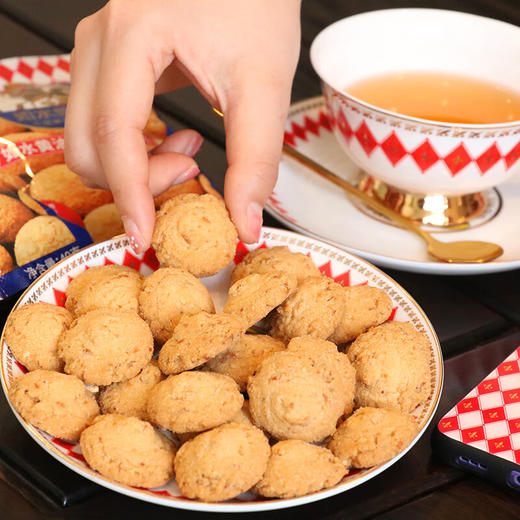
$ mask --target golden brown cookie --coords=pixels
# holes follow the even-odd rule
[[[39,302],[33,304],[21,306],[12,312],[7,321],[4,332],[5,340],[16,359],[30,371],[38,369],[61,371],[64,364],[58,356],[58,340],[63,331],[72,323],[72,315],[64,308],[47,303]]]
[[[296,291],[281,304],[272,315],[272,325],[270,333],[272,336],[287,342],[293,337],[304,336],[311,336],[322,339],[327,339],[337,327],[343,311],[343,287],[324,276],[305,278],[299,285]]]
[[[164,344],[171,336],[180,319],[184,315],[191,315],[203,311],[214,313],[214,304],[208,291],[201,281],[185,270],[167,267],[159,269],[145,279],[139,297],[139,314],[147,321],[158,344]]]
[[[17,264],[20,266],[37,259],[76,241],[74,236],[63,221],[54,216],[37,216],[24,224],[19,230],[15,240],[14,249]]]
[[[333,334],[329,339],[337,344],[344,343],[352,340],[370,328],[378,325],[384,322],[390,317],[392,310],[392,302],[389,296],[381,289],[365,285],[361,286],[346,287],[344,290],[344,308],[342,316]]]
[[[336,345],[330,341],[322,340],[307,336],[294,338],[287,344],[287,350],[309,358],[312,362],[314,367],[322,377],[331,390],[333,401],[343,408],[343,413],[346,415],[350,414],[354,406],[355,371],[345,354],[338,352]]]
[[[229,290],[229,296],[224,308],[224,312],[240,316],[245,322],[248,328],[253,325],[265,317],[275,308],[283,302],[296,289],[297,281],[296,276],[292,274],[279,271],[274,271],[269,273],[248,275],[234,283]]]
[[[14,267],[12,258],[8,251],[4,247],[0,245],[0,276],[2,276],[8,272],[10,272]]]
[[[82,452],[88,464],[102,475],[127,485],[147,488],[161,486],[170,480],[174,474],[174,462],[176,450],[172,442],[149,423],[136,418],[113,414],[99,416],[82,434],[80,442]]]
[[[75,317],[95,309],[105,308],[120,311],[138,312],[138,297],[142,287],[143,279],[142,275],[130,267],[118,265],[108,265],[91,267],[82,272],[71,281],[66,290],[66,307]]]
[[[81,217],[100,206],[112,202],[113,198],[112,194],[109,190],[88,188],[84,185],[77,174],[73,172],[64,164],[57,164],[46,168],[45,168],[36,173],[30,183],[30,195],[35,199],[39,201],[52,201],[57,202],[66,206],[77,212]]]
[[[175,459],[175,472],[178,485],[183,495],[189,498],[201,500],[207,502],[215,502],[230,499],[250,489],[262,476],[265,471],[270,452],[267,437],[257,428],[236,423],[229,423],[199,435],[181,446]]]
[[[285,345],[280,341],[267,335],[253,334],[244,334],[227,349],[206,363],[204,369],[214,372],[224,374],[232,378],[239,386],[241,391],[245,391],[246,389],[249,376],[253,375],[255,371],[263,360],[274,352],[285,350]]]
[[[271,248],[260,248],[249,252],[239,264],[234,269],[231,278],[231,284],[250,274],[256,273],[260,274],[267,273],[274,271],[280,271],[290,273],[296,276],[299,284],[305,278],[312,276],[320,276],[320,272],[314,263],[311,258],[301,253],[291,251],[285,246],[276,246]]]
[[[357,338],[349,348],[347,354],[356,371],[356,381],[355,400],[357,406],[365,406],[391,408],[406,412],[410,412],[419,404],[427,399],[431,392],[429,363],[431,354],[426,336],[416,330],[410,322],[388,322],[371,329]]]
[[[184,268],[197,277],[204,277],[213,275],[228,265],[234,256],[236,248],[237,232],[222,201],[210,194],[201,195],[193,194],[183,194],[169,200],[162,205],[156,216],[156,221],[151,243],[155,249],[158,260],[162,266]]]
[[[85,227],[95,243],[104,241],[124,233],[124,226],[118,211],[114,203],[109,203],[100,206],[94,209],[87,214],[84,219]]]
[[[332,454],[328,449],[299,440],[287,440],[276,443],[271,449],[271,453],[264,476],[253,488],[254,492],[266,497],[288,498],[301,496],[331,487],[338,483],[348,472],[339,459]]]
[[[158,367],[157,361],[153,360],[144,367],[138,375],[130,379],[104,387],[99,391],[98,398],[98,403],[103,414],[111,413],[136,417],[143,420],[147,420],[148,418],[146,410],[148,397],[153,387],[163,379],[164,377]]]
[[[235,382],[229,377],[214,373],[193,371],[171,376],[157,384],[151,391],[148,398],[147,411],[151,421],[162,428],[178,433],[193,432],[199,432],[222,424],[230,420],[242,406],[244,400]]]
[[[254,376],[250,377],[247,388],[251,414],[254,423],[280,440],[293,438],[313,442],[319,442],[335,431],[337,422],[343,412],[344,403],[333,399],[335,395],[310,357],[287,351],[275,353],[263,360]]]
[[[18,200],[12,197],[6,195],[0,194],[0,242],[14,242],[18,232],[26,222],[32,219],[34,215],[27,207]]]
[[[154,197],[154,203],[157,210],[161,207],[163,203],[181,194],[194,193],[202,196],[205,192],[197,178],[194,179],[191,179],[180,184],[177,184],[170,187],[162,193]]]
[[[165,124],[157,115],[154,110],[151,110],[148,120],[144,129],[144,133],[152,134],[162,139],[166,138],[167,132],[167,128]]]
[[[81,315],[73,321],[69,329],[62,334],[58,343],[58,354],[65,364],[64,369],[66,373],[73,374],[85,382],[92,385],[107,385],[132,378],[138,374],[144,366],[148,364],[152,356],[153,350],[153,338],[148,326],[135,312],[118,311],[107,309],[97,309]]]
[[[16,174],[5,174],[5,173],[0,176],[0,193],[18,192],[18,190],[27,186],[27,182],[20,176]]]
[[[381,408],[366,407],[357,409],[350,417],[343,422],[333,436],[327,447],[340,459],[347,468],[368,468],[388,461],[405,449],[419,433],[419,427],[411,416],[400,411]]]
[[[240,338],[245,331],[246,327],[242,320],[238,317],[224,313],[212,314],[203,311],[192,315],[183,315],[175,328],[172,336],[163,346],[159,354],[159,367],[166,374],[176,374],[199,366],[227,349]]]
[[[79,439],[81,433],[100,412],[94,396],[77,377],[46,370],[36,370],[27,373],[17,378],[9,390],[9,399],[16,411],[26,420],[38,428],[53,436],[73,441]]]

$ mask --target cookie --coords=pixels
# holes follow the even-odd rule
[[[365,285],[361,286],[346,287],[344,290],[344,308],[342,316],[333,334],[329,339],[335,343],[339,344],[351,341],[370,328],[378,325],[386,321],[390,316],[392,312],[392,302],[389,296],[381,289]]]
[[[168,482],[174,476],[174,462],[176,450],[172,442],[163,434],[154,429],[152,425],[137,418],[114,414],[110,414],[97,417],[93,424],[84,430],[80,439],[81,450],[89,466],[104,476],[127,485],[146,488],[160,486]]]
[[[14,242],[17,234],[24,224],[33,218],[33,214],[26,206],[16,199],[0,193],[0,242]]]
[[[364,407],[358,409],[340,425],[328,445],[329,449],[340,459],[347,468],[367,468],[387,462],[402,451],[409,445],[419,432],[419,427],[411,416],[400,411],[381,408]]]
[[[107,309],[96,309],[80,316],[73,321],[69,329],[62,334],[58,343],[58,354],[65,364],[64,371],[77,376],[86,383],[93,385],[107,385],[129,379],[137,375],[150,360],[153,352],[153,338],[148,326],[135,312],[118,311]]]
[[[84,185],[77,174],[73,172],[64,164],[57,164],[41,170],[35,174],[30,183],[29,191],[31,196],[38,201],[53,201],[64,205],[76,212],[82,217],[94,209],[104,204],[112,202],[113,198],[112,194],[109,190],[88,188]]]
[[[162,193],[154,197],[154,203],[157,210],[167,201],[179,195],[183,194],[194,193],[202,196],[205,192],[197,178],[191,179],[180,184],[177,184],[170,187]]]
[[[148,397],[153,387],[163,379],[164,377],[158,367],[157,361],[153,360],[144,367],[138,375],[128,380],[103,387],[98,394],[98,403],[103,414],[116,414],[135,417],[146,421],[148,417],[146,410]]]
[[[281,304],[296,289],[297,281],[296,276],[292,274],[279,271],[274,271],[269,273],[248,275],[234,283],[230,288],[228,298],[224,308],[224,312],[240,316],[245,322],[248,328],[268,315],[268,313]]]
[[[42,257],[76,241],[74,236],[63,221],[54,216],[37,216],[24,224],[19,230],[15,240],[14,251],[17,264],[20,266]]]
[[[46,370],[35,370],[16,378],[8,392],[10,401],[15,409],[24,419],[52,436],[72,441],[79,439],[81,433],[100,412],[94,396],[77,377]]]
[[[206,363],[204,369],[214,372],[224,374],[232,378],[239,386],[241,391],[245,391],[246,389],[249,376],[253,375],[260,364],[265,358],[275,352],[285,350],[285,345],[280,341],[266,335],[254,334],[244,334],[229,348]]]
[[[237,232],[222,201],[210,194],[199,195],[195,194],[183,194],[169,200],[163,204],[157,214],[152,239],[152,243],[161,266],[183,268],[187,270],[197,277],[204,277],[213,275],[228,265],[233,258],[236,248]]]
[[[112,238],[125,232],[123,223],[116,207],[114,203],[109,203],[100,206],[94,209],[87,214],[84,219],[85,227],[95,243],[101,242]]]
[[[130,267],[118,265],[107,265],[105,266],[97,266],[87,269],[75,277],[69,284],[66,290],[66,299],[65,306],[73,315],[78,316],[92,310],[104,308],[119,311],[138,312],[138,299],[143,281],[142,275]]]
[[[160,369],[166,374],[176,374],[199,366],[227,349],[240,338],[247,327],[239,317],[223,313],[212,314],[202,311],[192,315],[183,315],[180,319],[171,338],[163,346],[158,357]]]
[[[267,439],[263,433],[255,427],[234,423],[229,423],[199,435],[181,446],[175,458],[175,472],[178,485],[183,495],[188,498],[197,499],[207,502],[214,502],[231,499],[248,490],[262,477],[266,468],[270,451]]]
[[[252,419],[255,424],[268,432],[277,439],[298,439],[310,442],[318,442],[335,432],[337,422],[343,412],[344,403],[334,400],[335,395],[315,364],[308,356],[299,355],[294,352],[285,351],[275,353],[263,360],[255,374],[249,378],[247,388]]]
[[[310,276],[320,276],[320,272],[314,263],[311,258],[301,253],[291,251],[285,246],[277,246],[270,248],[260,248],[250,251],[244,258],[233,270],[231,278],[231,284],[232,284],[250,274],[256,273],[260,274],[267,273],[274,271],[280,271],[290,273],[296,276],[299,284],[304,279]]]
[[[145,127],[143,131],[147,134],[151,134],[159,138],[164,139],[167,134],[167,128],[165,124],[157,115],[154,110],[151,110],[148,120]]]
[[[169,377],[165,380],[158,383],[151,391],[148,398],[147,411],[151,421],[162,428],[178,433],[197,432],[209,429],[229,421],[241,408],[244,400],[235,382],[229,377],[220,374],[192,371]]]
[[[36,303],[19,307],[10,314],[4,330],[5,340],[16,359],[30,371],[39,369],[61,371],[64,364],[58,356],[58,340],[61,335],[68,327],[72,321],[72,315],[64,308],[44,302]]]
[[[7,273],[11,271],[14,267],[12,258],[8,251],[4,247],[0,245],[0,277]]]
[[[391,408],[408,412],[427,399],[431,392],[429,363],[430,355],[428,340],[423,334],[415,330],[412,324],[407,322],[388,322],[371,329],[357,338],[348,349],[347,354],[356,371],[356,382],[355,399],[357,407],[378,407]]]
[[[183,315],[191,315],[203,311],[214,313],[214,304],[208,291],[201,281],[185,270],[167,267],[159,269],[145,279],[139,297],[139,314],[146,320],[150,327],[157,343],[162,345],[171,337],[176,326]]]
[[[341,461],[326,448],[314,445],[298,440],[285,440],[277,443],[272,447],[266,470],[262,478],[253,488],[254,492],[266,497],[288,498],[301,496],[334,486],[348,473]]]
[[[311,336],[322,339],[326,339],[332,335],[338,324],[343,311],[343,287],[323,275],[304,279],[299,285],[296,291],[287,298],[276,310],[273,314],[270,335],[287,343],[292,337],[305,336]]]
[[[19,175],[15,174],[5,174],[5,173],[0,176],[0,193],[4,193],[17,192],[18,190],[27,186],[27,182]]]

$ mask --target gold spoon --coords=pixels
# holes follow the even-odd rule
[[[442,242],[434,238],[417,224],[395,212],[386,206],[316,162],[284,143],[283,152],[338,186],[348,193],[362,200],[364,204],[391,220],[396,222],[405,228],[416,233],[427,242],[429,254],[440,261],[451,263],[482,263],[494,260],[503,254],[503,248],[495,243],[480,241],[464,241]]]

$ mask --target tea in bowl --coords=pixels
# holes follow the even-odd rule
[[[328,111],[338,142],[354,162],[369,175],[360,181],[361,187],[406,216],[428,224],[440,226],[458,224],[481,215],[490,196],[489,189],[507,180],[520,171],[520,69],[516,57],[520,55],[520,28],[498,21],[464,13],[431,9],[391,9],[366,13],[343,19],[324,29],[315,39],[311,48],[311,61],[321,80]]]

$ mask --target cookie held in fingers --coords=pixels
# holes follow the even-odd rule
[[[334,486],[348,473],[341,461],[331,453],[328,449],[298,440],[285,440],[277,443],[272,447],[266,470],[261,480],[254,485],[253,491],[265,497],[288,498],[301,496]]]
[[[149,423],[136,418],[113,414],[99,416],[88,428],[83,431],[80,440],[81,450],[88,464],[102,475],[127,485],[148,488],[162,485],[169,481],[174,475],[174,462],[176,450],[172,442],[163,434],[158,431]]]
[[[270,273],[260,274],[251,274],[239,280],[230,287],[228,298],[224,308],[224,312],[240,316],[245,322],[247,327],[252,326],[268,315],[271,311],[283,302],[296,289],[297,281],[296,276],[292,274],[279,271],[274,271]]]
[[[197,277],[204,277],[213,275],[228,265],[233,258],[236,248],[237,232],[222,201],[210,194],[199,195],[195,194],[182,194],[165,202],[157,213],[152,239],[152,243],[161,266],[183,268],[190,272]]]
[[[79,439],[81,433],[100,412],[94,396],[77,377],[46,370],[35,370],[18,377],[13,383],[9,390],[9,399],[16,411],[26,420],[38,428],[53,436],[71,441]]]
[[[261,478],[265,471],[270,451],[268,441],[262,431],[255,427],[236,423],[228,423],[206,432],[183,444],[179,450],[175,459],[175,470],[177,483],[183,495],[189,498],[201,500],[207,502],[216,502],[230,499],[248,490]]]
[[[169,377],[155,386],[149,394],[147,405],[147,412],[151,421],[158,426],[176,433],[197,432],[209,429],[229,421],[241,408],[244,400],[235,382],[230,378],[220,374],[192,371]]]
[[[245,331],[246,327],[241,318],[224,313],[212,314],[203,311],[192,315],[183,315],[175,328],[172,336],[163,346],[159,354],[159,366],[164,374],[175,374],[198,367],[230,347],[234,342],[238,340]]]

